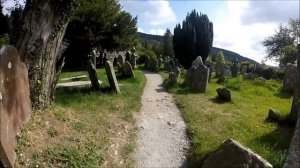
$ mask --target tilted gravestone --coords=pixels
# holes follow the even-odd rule
[[[131,65],[127,60],[124,64],[123,68],[124,76],[128,77],[132,77],[135,78],[135,76]]]
[[[295,87],[296,87],[297,73],[297,68],[296,66],[291,64],[287,64],[287,66],[285,70],[284,78],[283,83],[283,90],[287,92],[293,92]]]
[[[106,61],[105,66],[105,68],[108,79],[111,89],[115,92],[119,93],[120,91],[118,83],[116,77],[112,63],[110,61]]]
[[[118,63],[122,66],[123,66],[125,62],[125,58],[121,55],[118,55],[117,60]]]
[[[134,53],[132,53],[131,56],[130,63],[133,69],[135,69],[137,67],[136,64],[137,55]]]
[[[13,46],[3,46],[0,51],[0,140],[1,144],[0,149],[0,156],[1,162],[4,167],[13,167],[16,159],[15,146],[17,143],[16,136],[20,131],[24,123],[28,121],[30,117],[31,111],[31,107],[29,87],[28,78],[28,72],[26,66],[21,62],[19,57],[18,52]]]
[[[204,65],[203,64],[201,56],[199,56],[193,61],[192,65],[187,72],[185,81],[187,85],[188,86],[190,87],[192,91],[203,93],[205,93],[207,89],[209,74],[209,69]]]

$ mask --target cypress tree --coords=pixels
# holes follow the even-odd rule
[[[213,23],[209,21],[207,15],[196,12],[194,9],[190,14],[188,13],[185,20],[182,23],[182,28],[179,23],[174,29],[174,33],[173,42],[175,56],[183,66],[187,69],[191,66],[192,61],[198,56],[201,56],[204,62],[210,53],[212,48],[213,38]]]

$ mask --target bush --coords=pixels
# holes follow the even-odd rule
[[[155,54],[152,50],[142,50],[144,51],[139,51],[140,56],[143,60],[144,58],[145,66],[145,68],[155,71],[159,70],[158,69],[158,60]],[[149,59],[147,64],[149,65],[146,65],[146,61],[145,58],[148,56]]]

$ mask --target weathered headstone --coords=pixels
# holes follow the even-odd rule
[[[232,75],[232,73],[230,69],[228,67],[224,72],[224,76],[227,77],[231,77]]]
[[[216,77],[220,77],[224,76],[224,64],[220,62],[217,62],[216,65]]]
[[[179,77],[181,73],[181,72],[179,67],[175,67],[170,73],[169,71],[169,80],[173,83],[177,83]]]
[[[134,53],[131,54],[131,58],[130,61],[131,59],[130,64],[131,64],[133,69],[137,68],[136,67],[136,63],[137,55]]]
[[[192,91],[203,93],[205,93],[207,89],[209,74],[209,70],[204,64],[203,66],[202,58],[203,57],[199,56],[193,61],[192,65],[187,72],[185,81],[187,85],[188,86],[190,87]]]
[[[229,140],[224,141],[224,143],[220,145],[220,147],[212,153],[203,161],[202,168],[215,168],[219,167],[226,168],[271,168],[273,167],[269,162],[265,160],[260,156],[249,149],[243,146],[239,143],[231,139],[227,139]]]
[[[231,91],[228,89],[224,87],[225,88],[220,88],[216,89],[218,96],[218,98],[226,101],[231,101]]]
[[[91,83],[91,87],[93,90],[100,91],[100,84],[98,79],[96,70],[95,66],[92,61],[91,57],[90,57],[87,62],[87,67],[89,76]]]
[[[122,66],[123,66],[125,62],[125,58],[121,55],[118,55],[117,60],[118,63]]]
[[[127,51],[125,55],[125,61],[129,61],[129,63],[131,59],[131,55],[130,51]]]
[[[231,67],[232,76],[235,77],[239,76],[238,75],[238,60],[237,59],[233,61],[233,65]]]
[[[287,66],[285,70],[284,78],[283,83],[283,90],[287,92],[293,92],[295,87],[296,87],[297,75],[297,68],[296,66],[291,64],[287,64]]]
[[[118,69],[117,73],[122,76],[123,76],[124,72],[124,69],[122,65],[121,67],[121,65],[118,61],[116,65],[117,67],[117,71]]]
[[[119,93],[120,91],[118,83],[116,77],[112,63],[108,61],[106,61],[105,66],[105,68],[108,79],[111,89],[115,92]]]
[[[25,65],[20,61],[20,57],[17,50],[12,46],[3,46],[0,51],[0,140],[1,144],[0,149],[0,157],[3,167],[14,167],[15,161],[16,159],[15,146],[17,142],[16,137],[17,133],[19,133],[24,123],[28,121],[30,117],[31,113],[31,107],[29,87],[27,69]]]
[[[123,68],[125,69],[123,69],[124,75],[124,76],[129,77],[133,77],[134,79],[135,76],[131,65],[127,60],[124,64]]]

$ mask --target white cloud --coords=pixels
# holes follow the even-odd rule
[[[145,32],[142,28],[138,27],[138,32],[145,33]]]
[[[243,13],[241,17],[243,25],[244,24],[262,23],[271,22],[286,22],[288,18],[295,18],[299,17],[299,1],[293,0],[282,2],[284,1],[276,1],[272,0],[274,1],[249,1],[249,4],[245,10],[246,12]]]
[[[150,29],[149,33],[155,35],[164,35],[165,31],[165,29],[157,28],[159,29]]]
[[[146,0],[148,1],[120,1],[121,4],[125,10],[133,14],[138,15],[138,17],[139,21],[150,24],[151,25],[158,25],[175,22],[176,20],[176,16],[169,4],[170,3],[166,0],[159,0],[155,1],[151,0]]]
[[[215,35],[214,42],[214,46],[230,50],[238,53],[243,56],[253,59],[260,63],[266,55],[265,49],[260,43],[262,40],[271,35],[274,34],[274,31],[278,26],[280,22],[253,22],[250,24],[244,24],[242,17],[246,14],[245,13],[249,12],[250,2],[246,1],[227,1],[227,9],[224,9],[229,12],[224,14],[223,19],[220,19],[220,21],[214,23],[214,31]],[[277,65],[272,61],[268,61],[267,63],[273,65]],[[253,17],[260,17],[258,15]]]

